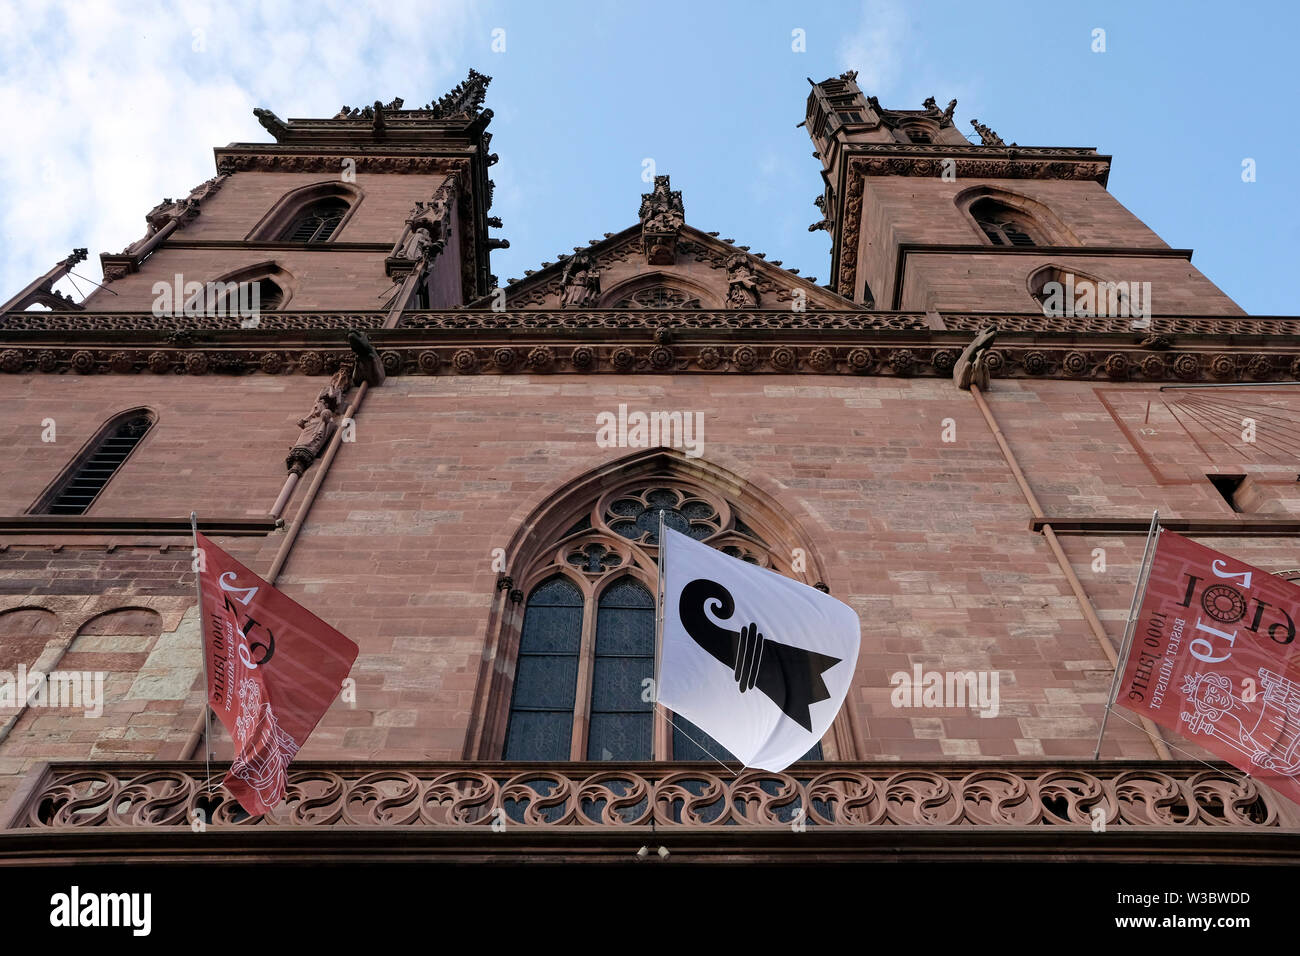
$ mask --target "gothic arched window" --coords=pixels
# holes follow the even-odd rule
[[[1040,244],[1034,238],[1034,229],[1027,215],[1020,211],[990,198],[983,198],[972,204],[970,208],[970,213],[985,235],[994,245],[1015,246],[1032,246]]]
[[[148,409],[138,408],[118,415],[108,421],[84,447],[73,461],[47,490],[32,509],[32,513],[56,515],[81,515],[86,512],[153,425],[156,416]]]
[[[505,759],[567,760],[570,756],[578,658],[583,618],[583,595],[575,585],[563,577],[556,576],[539,585],[529,598],[519,650],[515,687],[505,748]]]
[[[627,480],[606,489],[566,522],[568,528],[544,543],[522,580],[527,589],[512,683],[508,684],[509,703],[500,753],[506,760],[675,760],[734,759],[720,744],[682,717],[655,710],[650,691],[654,672],[656,627],[654,590],[657,578],[659,511],[668,526],[747,562],[791,573],[781,556],[785,549],[775,548],[737,513],[732,503],[709,488],[683,478],[661,474]],[[822,759],[820,743],[805,759]]]
[[[285,241],[302,242],[327,242],[337,229],[349,208],[349,204],[340,198],[330,197],[316,202],[300,212],[293,222],[285,229],[280,238]]]
[[[245,238],[256,241],[318,243],[333,240],[345,226],[363,198],[362,191],[354,184],[335,179],[301,186],[282,195]]]

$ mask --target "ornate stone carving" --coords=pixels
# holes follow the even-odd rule
[[[983,145],[988,146],[1005,147],[1006,143],[992,129],[973,118],[970,122],[980,136]]]
[[[487,88],[493,78],[471,68],[466,79],[436,101],[427,105],[422,109],[429,111],[434,118],[445,119],[476,116],[482,108]]]
[[[276,151],[274,147],[264,146],[257,152],[232,152],[220,154],[233,171],[298,172],[326,173],[337,176],[342,159],[351,156],[346,150],[332,151],[316,151],[310,154],[291,152],[287,146],[284,152]],[[384,146],[385,155],[364,154],[354,156],[357,172],[397,174],[416,174],[447,173],[459,170],[468,170],[468,160],[404,153],[400,147]]]
[[[930,96],[923,101],[923,107],[928,115],[937,122],[941,128],[951,125],[953,115],[957,105],[957,100],[952,98],[945,109],[940,110],[934,97]]]
[[[639,215],[642,231],[643,250],[648,263],[654,265],[671,265],[676,260],[678,235],[684,224],[684,207],[681,192],[670,190],[670,176],[655,176],[653,192],[643,195]]]
[[[726,264],[728,286],[727,309],[742,309],[757,308],[760,303],[760,295],[756,276],[749,263],[749,257],[741,252],[727,257]]]
[[[595,306],[600,294],[600,271],[587,252],[581,251],[566,259],[561,277],[560,307],[564,309],[573,308],[591,308]]]
[[[285,459],[286,467],[290,473],[300,476],[306,471],[325,447],[336,427],[335,419],[341,409],[342,399],[347,386],[348,370],[342,369],[321,389],[309,414],[297,422],[301,432]]]
[[[233,171],[227,166],[224,171],[195,187],[185,199],[174,200],[167,197],[146,214],[147,231],[145,236],[122,251],[124,255],[132,256],[151,238],[173,221],[177,222],[177,228],[182,229],[200,215],[202,202],[216,194]]]
[[[597,826],[628,831],[708,827],[789,829],[795,820],[813,828],[920,827],[950,831],[1029,828],[1069,835],[1087,832],[1099,816],[1115,831],[1132,829],[1131,840],[1150,828],[1177,830],[1185,842],[1193,831],[1281,834],[1282,798],[1226,767],[1177,760],[1135,768],[1132,762],[1059,762],[1055,769],[989,761],[985,765],[804,762],[779,773],[750,769],[738,774],[705,764],[645,763],[631,769],[614,764],[595,773],[579,764],[560,763],[525,771],[509,764],[482,762],[431,762],[290,769],[286,799],[268,814],[250,821],[229,794],[218,790],[215,807],[205,802],[201,765],[157,768],[146,762],[54,763],[42,784],[14,805],[5,829],[82,830],[105,828],[188,829],[198,808],[217,829],[253,824],[259,829],[295,827],[481,828],[507,818],[511,827],[546,829]]]
[[[386,369],[385,364],[362,331],[353,329],[348,331],[348,344],[353,354],[352,375],[351,385],[359,386],[364,382],[373,387],[381,385],[385,381]]]
[[[392,249],[386,264],[387,273],[390,277],[408,272],[411,263],[422,262],[427,269],[444,249],[451,236],[451,213],[459,188],[459,177],[453,173],[434,193],[430,201],[417,201],[406,221],[406,227]]]
[[[972,342],[963,351],[953,365],[953,379],[958,388],[969,391],[972,385],[987,389],[990,371],[988,367],[987,354],[997,335],[996,329],[989,328],[980,332]]]

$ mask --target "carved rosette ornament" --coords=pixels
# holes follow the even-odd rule
[[[888,359],[888,365],[897,375],[906,376],[911,374],[916,363],[914,353],[909,349],[897,349],[890,352]]]
[[[493,353],[493,361],[497,368],[503,371],[509,371],[514,365],[517,358],[517,354],[514,349],[506,347],[496,349]]]
[[[452,364],[458,372],[465,374],[475,372],[478,367],[478,358],[474,351],[467,349],[460,349],[453,355]]]
[[[1237,367],[1235,358],[1229,354],[1219,354],[1214,357],[1211,363],[1211,373],[1215,378],[1226,379],[1232,377],[1236,371]]]
[[[23,355],[20,351],[13,349],[7,349],[0,353],[0,369],[6,372],[13,373],[21,371],[25,363]]]
[[[721,363],[721,354],[717,348],[711,346],[707,346],[699,350],[697,358],[697,363],[699,367],[705,370],[712,370],[717,368]]]
[[[584,371],[592,368],[595,362],[595,354],[592,348],[581,346],[574,349],[569,360],[575,370]]]
[[[1143,375],[1149,379],[1160,380],[1164,378],[1166,373],[1166,368],[1165,361],[1161,356],[1155,355],[1149,355],[1144,358],[1141,364]]]
[[[643,195],[639,215],[642,232],[642,244],[647,263],[653,265],[671,265],[676,261],[678,237],[681,229],[684,225],[684,207],[681,191],[671,191],[669,175],[655,176],[653,191]]]
[[[1088,370],[1088,361],[1087,356],[1080,352],[1076,351],[1071,351],[1064,358],[1062,362],[1062,367],[1066,374],[1075,377],[1079,377],[1085,375]]]
[[[1129,369],[1129,362],[1127,356],[1118,352],[1108,355],[1103,366],[1108,377],[1115,380],[1121,380],[1128,377]]]
[[[548,371],[553,367],[555,359],[553,350],[549,347],[540,346],[530,350],[526,359],[526,366],[534,371]]]
[[[1182,353],[1174,360],[1173,369],[1175,375],[1181,379],[1188,380],[1198,378],[1200,371],[1200,362],[1198,356],[1188,353]]]
[[[731,361],[737,369],[743,372],[750,372],[756,369],[760,363],[760,359],[757,350],[749,346],[739,346],[733,352]]]
[[[1022,366],[1027,374],[1035,375],[1039,375],[1045,372],[1048,366],[1047,357],[1045,353],[1039,350],[1032,350],[1025,353],[1022,359]]]
[[[848,365],[854,372],[863,373],[869,370],[872,365],[872,356],[870,350],[860,348],[851,350],[847,358]]]
[[[795,351],[788,347],[781,346],[774,349],[770,357],[770,362],[775,369],[782,371],[788,371],[793,369],[796,365],[797,359]]]
[[[633,367],[635,363],[635,355],[631,349],[625,348],[618,348],[613,353],[611,357],[611,363],[613,368],[617,371],[623,372],[630,371]]]
[[[832,353],[827,348],[819,347],[812,350],[808,358],[808,363],[811,368],[818,372],[824,373],[834,368],[834,359]]]
[[[430,351],[425,351],[420,353],[417,362],[418,367],[427,374],[435,374],[441,366],[442,362],[441,358],[436,352]]]

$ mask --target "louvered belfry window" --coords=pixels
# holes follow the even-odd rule
[[[971,214],[983,232],[994,245],[1013,246],[1034,246],[1038,244],[1024,227],[1022,215],[1009,207],[990,199],[985,199],[973,204],[970,209]]]
[[[319,201],[310,206],[299,215],[282,236],[283,240],[298,242],[323,242],[329,240],[340,224],[349,207],[347,203],[339,199],[332,198]]]
[[[154,420],[148,413],[140,412],[128,416],[107,427],[93,445],[89,454],[67,474],[50,498],[48,505],[41,511],[54,515],[79,515],[84,514],[152,425]]]

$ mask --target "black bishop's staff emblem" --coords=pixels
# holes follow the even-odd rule
[[[784,713],[807,731],[811,731],[810,705],[831,697],[821,675],[839,662],[838,658],[776,642],[759,633],[757,623],[751,623],[736,631],[720,627],[709,618],[705,609],[708,602],[715,602],[707,609],[720,619],[729,619],[736,609],[732,594],[722,585],[707,579],[695,579],[683,587],[679,601],[679,615],[685,630],[698,645],[726,666],[732,667],[741,693],[755,687],[772,700]]]

